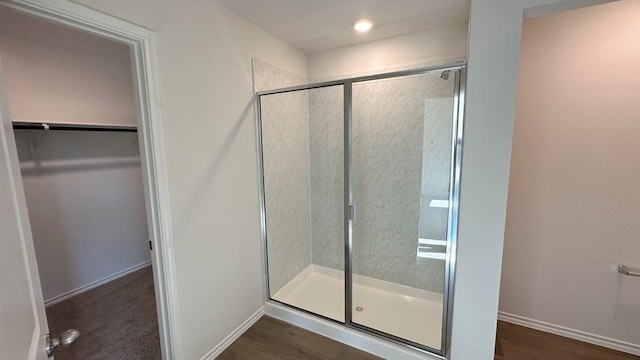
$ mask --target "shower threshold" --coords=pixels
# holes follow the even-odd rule
[[[353,275],[353,322],[377,330],[436,349],[441,347],[443,295],[428,291],[409,287],[359,275]],[[344,272],[313,264],[305,269],[275,294],[272,299],[339,321],[344,323]]]

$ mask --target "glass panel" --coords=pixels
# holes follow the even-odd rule
[[[270,298],[342,322],[344,318],[344,165],[343,138],[344,118],[343,85],[324,88],[261,96],[261,115],[267,242],[267,255]]]
[[[440,350],[442,342],[443,297],[445,277],[445,258],[447,243],[449,186],[450,182],[454,94],[454,76],[444,77],[440,72],[363,82],[353,83],[353,144],[352,149],[353,203],[357,210],[357,216],[353,223],[353,307],[352,314],[353,322],[409,341],[425,347]]]

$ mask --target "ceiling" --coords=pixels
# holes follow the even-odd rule
[[[470,0],[267,0],[215,0],[221,5],[302,51],[306,53],[310,53],[421,31],[456,23],[466,22],[468,18]],[[370,17],[376,21],[376,26],[368,34],[357,34],[352,27],[353,21],[362,17]]]

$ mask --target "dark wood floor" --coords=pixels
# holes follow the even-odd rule
[[[640,357],[608,349],[559,336],[500,321],[498,321],[495,360],[640,360]]]
[[[375,360],[380,358],[330,339],[266,316],[264,316],[219,356],[217,360],[332,360],[336,359],[345,360]]]
[[[335,341],[269,317],[264,316],[219,356],[217,360],[335,360],[366,360],[379,358]],[[640,360],[640,357],[627,354],[566,338],[499,321],[497,333],[495,360]]]

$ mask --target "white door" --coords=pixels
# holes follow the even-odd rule
[[[0,358],[7,359],[46,360],[47,356],[45,348],[45,337],[48,332],[48,327],[32,237],[15,143],[2,74],[2,70],[0,65],[0,118],[1,122],[0,133]]]

